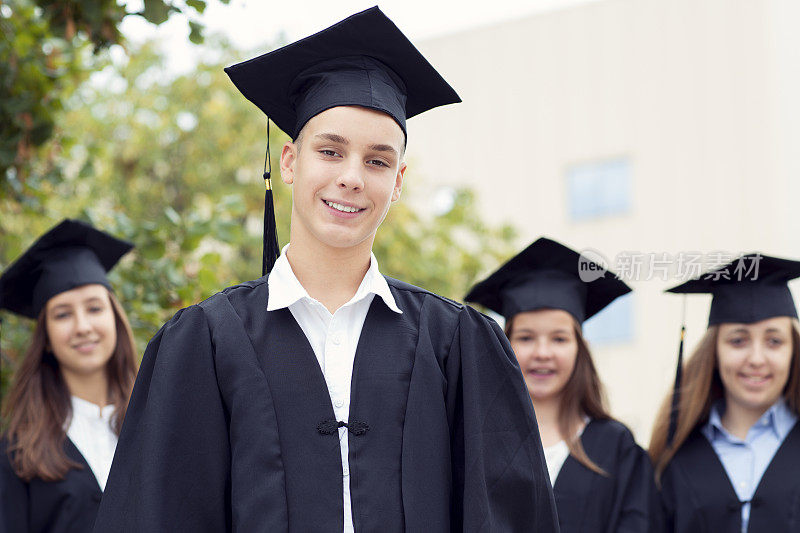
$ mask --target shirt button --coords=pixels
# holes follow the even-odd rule
[[[740,488],[744,489],[747,485],[746,482],[740,482],[739,484]]]
[[[336,400],[334,403],[334,404],[337,408],[341,408],[343,405],[343,401],[341,400]]]
[[[349,471],[348,467],[345,466],[343,469],[343,476],[349,476]]]
[[[334,334],[332,338],[332,340],[333,344],[338,345],[340,344],[341,340],[340,335],[338,334]]]

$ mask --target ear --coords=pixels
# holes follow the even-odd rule
[[[404,162],[402,162],[399,167],[396,176],[395,185],[392,194],[391,201],[396,202],[400,198],[402,190],[402,185],[405,172],[407,168],[407,164]]]
[[[288,185],[293,183],[294,179],[294,166],[296,162],[299,148],[298,145],[292,142],[286,142],[283,147],[280,159],[280,164],[281,178],[284,183]]]

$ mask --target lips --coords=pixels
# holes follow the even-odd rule
[[[75,350],[82,353],[91,353],[99,343],[99,341],[86,341],[74,345],[71,347]]]
[[[545,368],[535,368],[527,370],[527,374],[533,377],[538,378],[548,378],[553,376],[557,373],[555,369]]]
[[[772,379],[772,375],[755,375],[741,374],[741,372],[738,376],[741,381],[747,386],[756,388],[764,385],[768,383]]]
[[[357,213],[364,210],[364,208],[360,208],[356,206],[350,204],[328,200],[323,200],[324,203],[329,207],[337,211],[344,213]]]

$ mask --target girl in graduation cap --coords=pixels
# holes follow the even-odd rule
[[[7,424],[0,446],[0,532],[89,532],[93,527],[136,373],[136,361],[132,333],[124,311],[112,292],[105,273],[133,246],[79,221],[65,220],[44,235],[0,276],[0,308],[37,320],[28,350],[18,365],[3,412]]]
[[[505,329],[517,358],[536,411],[562,533],[637,532],[657,531],[660,526],[660,510],[651,466],[646,454],[636,443],[629,429],[611,418],[605,405],[603,390],[588,345],[581,332],[582,323],[631,289],[622,281],[576,252],[552,240],[540,238],[471,290],[465,299],[483,305],[505,317]],[[591,280],[584,281],[579,272],[585,272]]]
[[[683,369],[680,355],[675,390],[665,400],[655,424],[650,451],[660,483],[667,531],[701,533],[774,533],[800,531],[800,429],[796,423],[800,406],[800,342],[796,309],[786,281],[800,276],[800,262],[754,254],[750,254],[718,269],[669,290],[674,293],[712,293],[712,299],[708,329]]]

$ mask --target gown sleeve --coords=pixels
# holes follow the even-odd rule
[[[0,533],[23,533],[28,531],[28,510],[29,506],[27,484],[18,477],[12,467],[7,452],[8,443],[4,438],[0,444]]]
[[[94,531],[99,532],[142,532],[165,531],[221,532],[227,530],[230,524],[229,485],[230,455],[226,416],[216,378],[211,334],[204,310],[198,306],[192,306],[177,313],[153,338],[146,349],[127,412]]]
[[[659,492],[664,526],[662,531],[669,533],[676,531],[675,526],[675,516],[676,512],[675,495],[675,482],[673,473],[670,465],[667,465],[660,479],[660,490]]]
[[[475,532],[559,532],[554,501],[532,404],[510,344],[497,324],[466,305],[460,314],[459,322],[446,364],[448,409],[452,414],[453,507],[451,515],[453,530]]]
[[[620,533],[638,533],[642,532],[659,533],[663,532],[663,521],[661,505],[655,483],[654,475],[650,459],[644,450],[636,444],[631,434],[627,434],[623,453],[620,459],[618,471],[614,474],[619,481],[618,492],[614,504],[614,514],[617,518],[616,525],[608,530]]]

